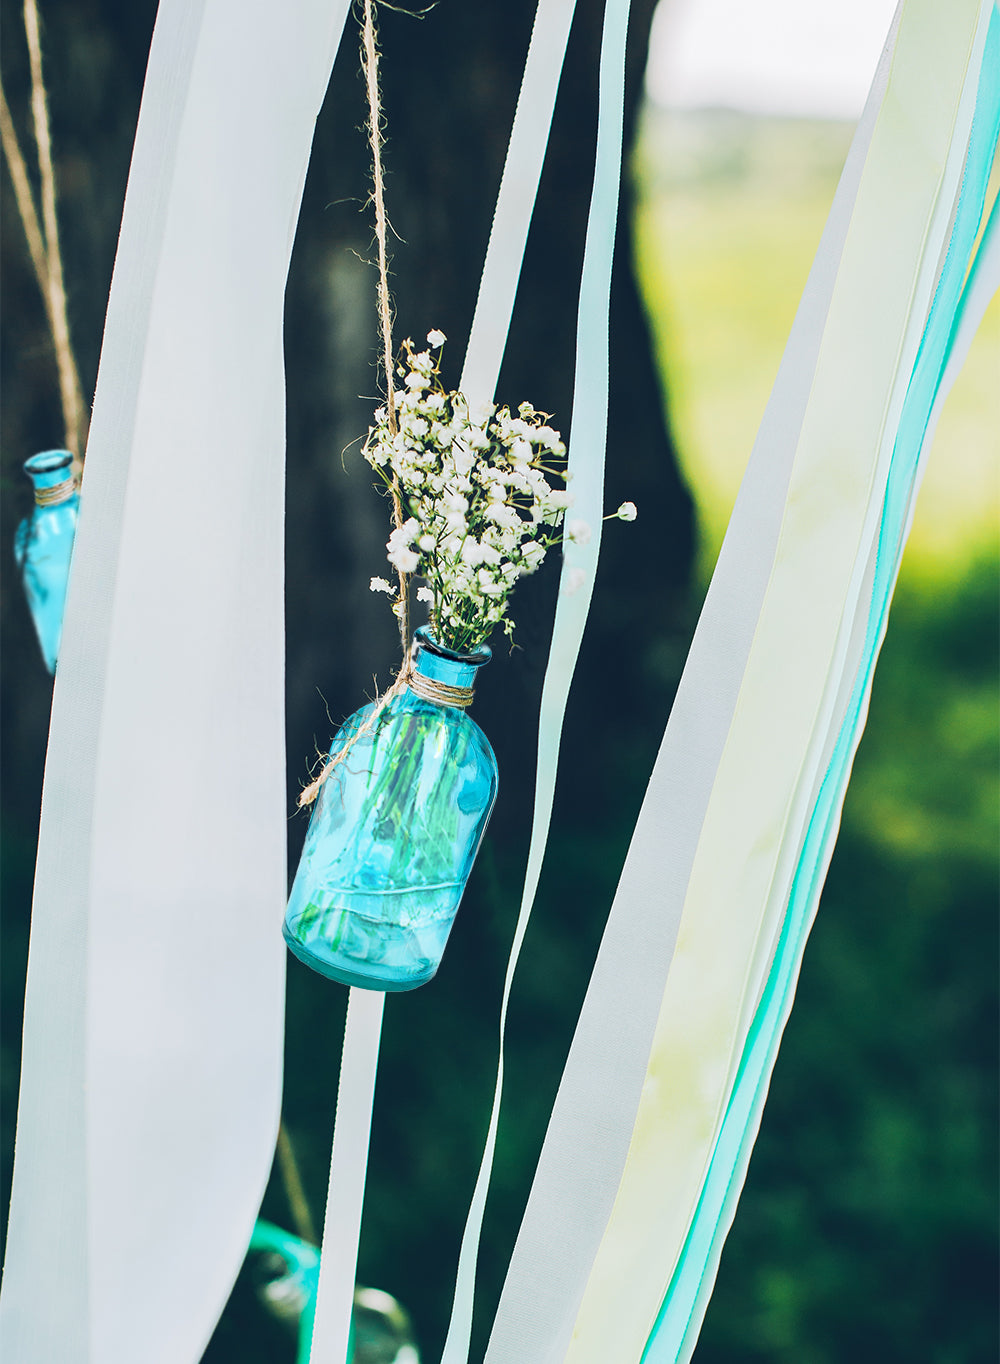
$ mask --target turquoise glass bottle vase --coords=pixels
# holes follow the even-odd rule
[[[72,469],[72,455],[67,450],[50,450],[34,455],[25,462],[24,469],[34,483],[35,506],[30,516],[21,521],[15,534],[14,551],[45,664],[51,674],[55,671],[60,643],[67,584],[79,509],[79,493]]]
[[[408,686],[391,698],[371,724],[372,704],[351,715],[334,738],[330,757],[351,746],[320,787],[285,916],[284,935],[291,952],[318,972],[348,985],[383,991],[411,990],[431,979],[436,971],[497,794],[497,761],[485,734],[465,712],[477,669],[491,657],[488,647],[465,655],[438,646],[425,628],[416,632]]]

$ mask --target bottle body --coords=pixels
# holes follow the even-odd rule
[[[72,456],[68,451],[54,450],[40,453],[25,461],[24,469],[34,482],[36,503],[31,514],[20,523],[15,534],[14,551],[44,661],[50,673],[54,673],[60,644],[67,584],[79,509],[79,495],[72,474]]]
[[[427,699],[408,688],[391,698],[369,726],[374,706],[364,707],[343,724],[331,748],[331,758],[351,746],[320,788],[286,912],[283,936],[294,954],[322,974],[345,984],[386,991],[410,990],[428,981],[437,970],[497,793],[497,764],[486,736],[464,710]],[[448,671],[447,653],[427,644],[417,652],[416,668],[433,664],[439,673]]]

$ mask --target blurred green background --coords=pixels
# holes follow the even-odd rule
[[[837,1364],[856,1361],[986,1364],[996,1359],[996,1002],[998,855],[998,474],[1000,315],[994,305],[942,420],[896,598],[838,844],[744,1194],[696,1357],[699,1364]],[[545,872],[513,994],[505,1110],[484,1237],[474,1356],[480,1358],[576,1014],[705,585],[851,137],[847,123],[645,109],[637,120],[652,0],[642,0],[630,29],[629,167],[616,260],[608,504],[635,499],[640,520],[609,535],[567,729],[589,764],[563,774]],[[499,753],[504,790],[441,972],[432,986],[388,1004],[358,1278],[396,1294],[412,1312],[426,1359],[435,1359],[444,1335],[461,1229],[481,1150],[492,1089],[500,986],[519,896],[531,791],[533,728],[554,580],[542,573],[517,602],[522,652],[498,657],[484,676],[476,712]],[[365,587],[381,566],[384,509],[360,469],[340,466],[340,450],[368,424],[375,328],[366,220],[361,92],[348,39],[321,119],[289,288],[288,725],[290,806],[314,742],[324,745],[330,729],[394,663],[393,623]],[[384,15],[391,209],[400,232],[396,284],[400,336],[441,325],[460,359],[532,6],[470,6],[443,0],[424,22]],[[74,334],[89,397],[154,4],[58,0],[42,6]],[[588,185],[600,3],[580,3],[500,396],[553,407],[565,432],[570,412],[574,306]],[[2,1166],[6,1203],[15,1116],[19,1018],[49,692],[14,573],[3,573],[3,751]],[[20,461],[59,438],[52,359],[5,179],[1,553],[9,563],[12,527],[29,506]],[[346,993],[289,961],[285,1114],[316,1223],[321,1220]],[[292,1338],[265,1318],[244,1274],[205,1358],[218,1364],[292,1359]],[[3,0],[5,87],[23,127],[25,85],[17,0]],[[272,1174],[262,1213],[290,1226],[282,1180]],[[456,116],[415,119],[429,93],[456,103]],[[305,824],[290,821],[292,868]]]

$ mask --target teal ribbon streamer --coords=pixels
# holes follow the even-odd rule
[[[286,1273],[279,1278],[283,1288],[302,1297],[303,1305],[298,1327],[297,1350],[295,1364],[308,1364],[309,1360],[315,1315],[320,1266],[320,1252],[315,1246],[258,1217],[253,1230],[248,1249],[275,1253],[283,1259],[286,1265]],[[347,1364],[352,1364],[354,1353],[352,1322],[347,1351]]]
[[[962,186],[946,256],[905,399],[890,466],[879,533],[871,600],[861,659],[846,711],[806,834],[773,964],[751,1027],[697,1208],[677,1267],[642,1356],[642,1364],[682,1364],[692,1354],[755,1140],[780,1037],[788,1017],[806,940],[812,923],[839,825],[840,811],[867,709],[875,665],[882,642],[936,400],[975,280],[976,264],[999,229],[996,203],[967,282],[966,274],[985,204],[989,175],[1000,128],[1000,14],[995,6],[989,23]]]

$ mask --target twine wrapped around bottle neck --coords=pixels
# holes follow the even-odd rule
[[[394,697],[408,688],[420,698],[434,703],[461,709],[469,708],[474,698],[474,687],[456,687],[431,678],[417,671],[414,665],[418,644],[415,640],[411,646],[405,663],[392,686],[377,700],[373,710],[337,753],[328,759],[318,777],[303,790],[298,799],[298,809],[313,804],[322,786],[335,769],[346,757],[356,742],[365,735],[371,732],[383,710]]]
[[[406,671],[406,681],[411,691],[420,698],[432,702],[458,708],[467,708],[472,704],[474,697],[474,690],[472,686],[465,687],[455,686],[433,679],[413,669],[413,651],[412,648]]]
[[[35,486],[34,490],[35,504],[40,507],[51,507],[67,501],[77,493],[77,485],[75,477],[71,477],[56,484],[46,487]]]

